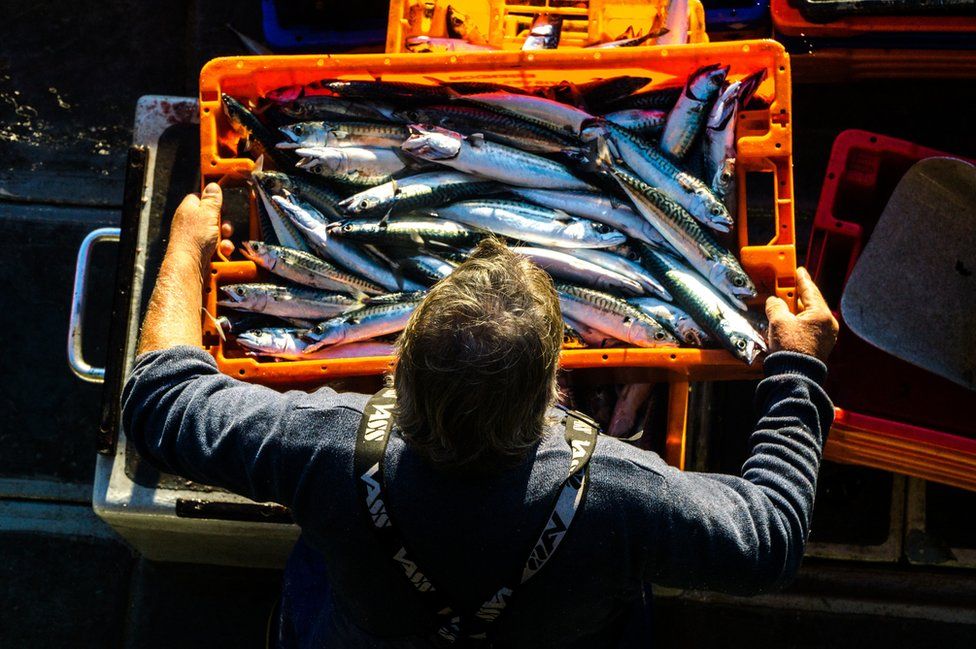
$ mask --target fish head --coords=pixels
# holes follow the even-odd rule
[[[217,305],[254,311],[262,311],[270,299],[270,295],[264,286],[252,284],[234,284],[221,287],[221,289],[227,297],[227,299],[218,301]]]
[[[257,329],[253,329],[243,332],[237,336],[237,342],[247,348],[259,352],[276,350],[279,345],[276,345],[277,339],[273,332]]]
[[[351,214],[356,214],[367,213],[387,204],[391,201],[395,199],[397,191],[395,182],[389,182],[369,189],[342,200],[338,204],[339,208],[346,213]]]
[[[610,247],[625,244],[627,239],[626,235],[603,223],[593,221],[589,221],[589,227],[604,247]]]
[[[259,188],[269,195],[281,193],[289,187],[288,177],[281,172],[256,170],[251,172],[251,178]]]
[[[246,124],[257,120],[243,104],[225,93],[221,95],[222,101],[222,109],[235,131],[246,136],[250,134],[250,130]]]
[[[242,255],[251,260],[257,262],[259,259],[262,263],[272,269],[277,258],[265,242],[259,241],[243,241],[241,245],[240,251]]]
[[[710,191],[703,189],[695,192],[691,213],[697,217],[707,222],[711,228],[719,232],[728,233],[734,224],[733,220],[728,210],[721,200]]]
[[[394,111],[391,115],[399,122],[411,124],[430,123],[434,122],[431,111],[426,110],[423,108],[409,107]]]
[[[337,173],[343,168],[345,161],[345,156],[343,150],[333,147],[302,147],[295,150],[296,154],[300,156],[301,160],[297,164],[297,166],[313,173],[321,173],[322,170],[327,170],[333,173]]]
[[[408,126],[410,134],[400,147],[403,151],[416,157],[427,160],[446,160],[456,158],[461,150],[464,137],[456,132],[440,127],[422,124],[412,124]]]
[[[732,194],[736,178],[735,171],[735,158],[730,157],[726,157],[721,164],[716,170],[714,177],[711,182],[711,188],[718,198],[723,198]]]
[[[709,276],[710,283],[721,291],[725,295],[734,297],[740,308],[745,308],[744,300],[748,300],[757,297],[757,288],[751,279],[741,268],[728,266],[724,264],[715,264]]]
[[[296,84],[294,85],[284,86],[270,91],[265,94],[266,98],[276,103],[286,103],[294,101],[304,96],[305,90],[302,85]]]
[[[729,71],[730,67],[717,64],[712,64],[700,68],[689,77],[686,88],[686,92],[694,99],[705,100],[715,96],[724,83]]]
[[[631,341],[643,347],[651,347],[678,346],[679,342],[677,338],[665,329],[655,320],[651,317],[641,312],[638,319],[644,326],[631,326]]]
[[[727,336],[731,343],[733,355],[750,365],[753,363],[760,353],[767,351],[767,347],[765,342],[761,337],[740,331],[727,331]]]
[[[329,139],[330,130],[321,122],[300,122],[279,127],[279,131],[288,139],[275,145],[281,149],[296,149],[303,146],[307,147],[316,145],[325,146],[329,144]]]

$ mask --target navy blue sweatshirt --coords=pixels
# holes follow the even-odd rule
[[[741,477],[677,471],[653,453],[601,436],[590,464],[591,485],[571,530],[547,565],[521,589],[495,628],[496,647],[611,647],[617,644],[628,614],[640,603],[646,583],[747,595],[769,591],[787,584],[798,569],[808,535],[823,442],[834,412],[821,386],[827,367],[811,357],[781,351],[768,356],[756,396],[757,422]],[[282,392],[242,382],[220,373],[211,357],[200,349],[181,347],[141,355],[123,390],[123,430],[142,455],[169,472],[230,490],[258,501],[273,501],[290,507],[308,543],[322,554],[333,601],[321,611],[312,611],[303,631],[307,647],[422,647],[434,624],[400,570],[384,555],[363,515],[352,470],[355,434],[368,396],[322,388],[315,392]],[[461,476],[434,471],[394,431],[386,454],[387,507],[393,511],[406,545],[431,581],[448,594],[456,610],[474,609],[499,587],[499,578],[522,566],[569,466],[570,452],[557,423],[522,463],[495,475]]]

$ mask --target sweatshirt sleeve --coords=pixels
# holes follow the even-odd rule
[[[361,416],[355,407],[358,395],[343,395],[326,387],[312,394],[298,391],[281,392],[236,380],[219,372],[212,357],[199,348],[177,347],[140,355],[122,393],[122,428],[141,455],[163,470],[209,485],[221,487],[258,501],[272,501],[292,507],[313,481],[321,481],[342,467],[343,439],[352,435]]]
[[[800,565],[809,532],[823,444],[833,418],[833,406],[820,384],[826,376],[826,365],[809,356],[778,351],[765,360],[765,378],[758,386],[755,400],[759,418],[749,441],[750,455],[743,465],[741,477],[677,471],[656,457],[643,460],[654,464],[639,482],[642,502],[638,525],[642,530],[646,580],[667,586],[718,591],[735,594],[756,594],[782,587],[791,581]]]

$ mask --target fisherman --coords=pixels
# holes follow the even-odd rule
[[[175,212],[166,253],[141,331],[138,358],[123,392],[123,430],[142,455],[167,472],[289,507],[303,534],[287,564],[276,643],[282,647],[638,647],[650,643],[650,584],[752,595],[788,585],[800,564],[809,530],[822,447],[833,416],[832,404],[821,387],[838,326],[806,271],[798,269],[796,290],[803,310],[795,316],[778,297],[767,300],[769,353],[755,399],[758,418],[741,477],[677,471],[655,454],[598,434],[587,417],[554,407],[562,327],[557,295],[546,273],[491,239],[429,292],[400,337],[392,385],[374,396],[321,390],[279,392],[224,376],[201,346],[201,280],[220,237],[221,189],[210,183],[200,197],[189,195]]]

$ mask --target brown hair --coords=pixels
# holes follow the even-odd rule
[[[453,273],[435,285],[411,317],[397,344],[399,356],[393,379],[397,395],[396,421],[411,446],[432,462],[443,467],[478,466],[484,468],[517,460],[543,435],[547,410],[556,399],[556,376],[563,329],[558,298],[550,277],[527,259],[511,252],[503,243],[491,237],[483,241]]]

